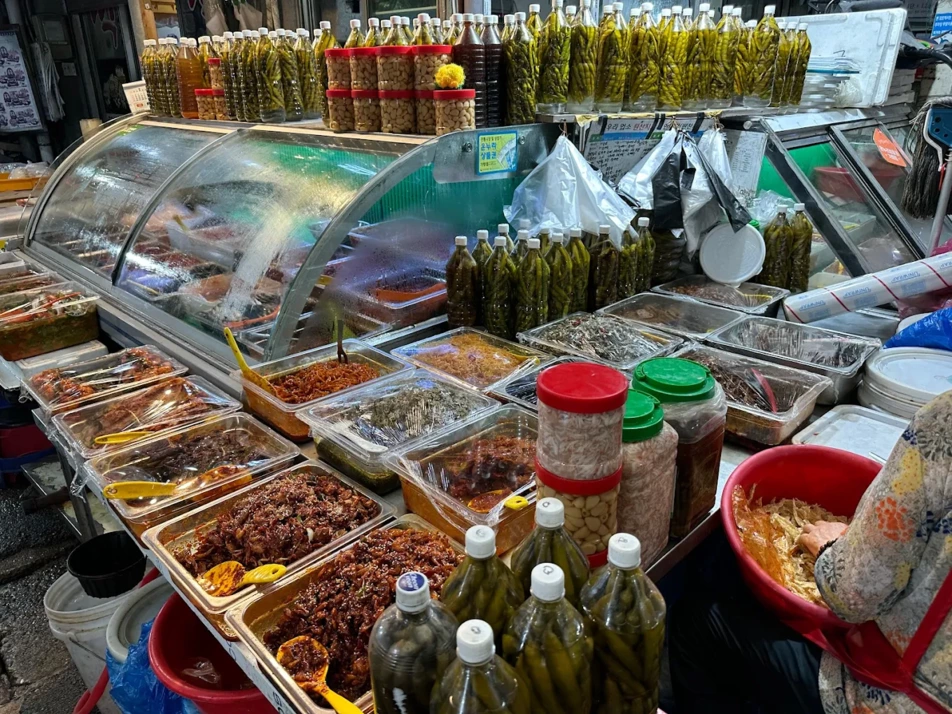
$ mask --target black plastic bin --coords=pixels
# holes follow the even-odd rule
[[[86,594],[96,598],[109,598],[128,592],[142,580],[147,560],[134,541],[125,532],[113,532],[94,537],[73,550],[67,560],[67,567],[70,574],[77,578]]]

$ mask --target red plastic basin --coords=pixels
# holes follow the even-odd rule
[[[156,618],[150,635],[148,647],[150,663],[158,679],[172,691],[191,701],[205,714],[271,714],[277,712],[257,688],[239,689],[242,683],[247,683],[247,678],[235,662],[214,638],[178,594],[174,594],[165,604]],[[192,666],[200,658],[210,660],[221,677],[220,687],[201,686],[198,679],[184,677],[181,671]]]
[[[752,456],[735,469],[725,486],[721,499],[721,518],[727,538],[738,560],[741,574],[755,596],[789,626],[801,633],[808,633],[819,627],[846,628],[850,626],[826,608],[802,599],[775,582],[751,557],[740,540],[734,516],[731,496],[736,486],[741,486],[749,496],[752,487],[756,484],[755,498],[765,503],[784,498],[798,498],[806,502],[819,505],[836,515],[852,517],[861,498],[882,467],[874,461],[846,451],[816,445],[790,445],[768,449]]]

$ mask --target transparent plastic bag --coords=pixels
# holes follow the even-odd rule
[[[652,182],[655,175],[669,156],[676,152],[680,152],[681,138],[680,133],[675,129],[670,129],[663,134],[659,142],[636,166],[623,176],[618,185],[618,192],[631,200],[635,206],[642,210],[651,210],[654,206],[654,194]]]
[[[582,155],[566,137],[560,136],[552,153],[535,168],[514,191],[512,204],[505,207],[505,215],[510,225],[526,218],[530,223],[530,232],[534,235],[544,228],[559,229],[566,227],[581,227],[583,231],[598,235],[599,226],[608,224],[611,228],[610,237],[620,249],[623,234],[634,218],[634,212],[599,176]]]

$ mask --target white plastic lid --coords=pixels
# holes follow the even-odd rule
[[[579,228],[572,228],[569,230],[569,234],[570,238],[581,237],[582,235],[582,230]]]
[[[682,11],[682,17],[690,19],[693,14],[693,10],[691,8],[687,8]]]
[[[735,234],[730,224],[720,224],[706,234],[701,243],[699,258],[702,269],[711,280],[729,285],[737,286],[756,275],[761,271],[766,254],[765,242],[761,233],[748,224]]]
[[[607,224],[603,224],[599,226],[599,235],[606,235],[610,234],[611,227]]]
[[[494,247],[506,247],[507,243],[506,236],[502,235],[498,235],[500,236],[495,237],[493,243]]]
[[[212,36],[212,42],[214,43],[221,42],[223,38],[223,37],[219,35],[216,35]]]
[[[564,4],[563,0],[554,0],[553,5],[557,8],[561,8],[565,5]]]
[[[530,4],[529,7],[529,12],[532,13],[539,13],[540,11],[541,5],[539,4]]]
[[[479,665],[491,660],[495,652],[493,631],[486,621],[473,619],[465,622],[457,629],[457,655],[463,663],[471,665]]]
[[[257,31],[258,31],[260,35],[264,34],[265,36],[268,32],[268,28],[266,27],[259,27]]]
[[[420,572],[413,571],[401,575],[398,579],[396,585],[396,606],[405,613],[417,613],[423,611],[427,606],[430,600],[430,593],[429,582],[426,576]]]
[[[557,232],[552,234],[551,238],[551,242],[560,244],[564,242],[564,237],[561,232]]]
[[[504,23],[507,24],[514,24],[516,19],[514,14],[507,14],[505,15],[504,16]]]
[[[794,206],[794,210],[798,212],[801,212],[805,210],[805,204],[803,203],[795,203]]]
[[[495,555],[495,532],[489,526],[473,526],[466,531],[465,538],[465,549],[468,556],[479,559],[486,559]]]
[[[635,18],[642,10],[640,8],[636,7],[632,7],[629,12],[629,14],[631,18]]]
[[[541,245],[541,242],[539,238],[528,239],[528,245],[529,249],[539,249]]]
[[[198,42],[203,44],[204,43],[208,43],[212,42],[210,36],[204,35],[206,36],[201,36],[198,38]]]
[[[362,22],[358,19],[352,19],[349,24],[352,29],[356,29],[360,28]]]
[[[488,242],[489,233],[488,230],[478,230],[476,236],[477,234],[477,240],[485,240]]]
[[[156,40],[149,39],[147,39],[143,41],[144,46],[153,46],[157,45]]]
[[[400,18],[401,25],[405,26],[409,26],[410,24],[410,18],[405,16]]]
[[[483,15],[479,13],[475,13],[474,16],[474,20],[477,24],[482,23],[483,23],[484,19]]]
[[[331,29],[331,23],[328,21],[321,21],[320,24],[320,28],[324,30],[328,30]]]
[[[531,595],[544,602],[554,602],[562,599],[565,593],[564,574],[560,567],[551,563],[542,563],[532,568],[530,591]]]
[[[650,221],[649,217],[644,216],[643,217],[639,217],[637,221],[637,225],[640,227],[646,227],[649,225]]]
[[[740,18],[741,17],[743,12],[743,8],[741,7],[736,7],[732,9],[731,14],[732,16]]]
[[[391,21],[387,19],[383,19],[385,20],[382,20],[381,27],[385,29],[391,27],[392,25]]]
[[[552,497],[548,497],[539,501],[536,508],[535,521],[538,526],[552,529],[564,526],[564,505],[559,499]]]
[[[615,11],[618,12],[622,12],[623,10],[623,2],[615,2],[613,5]]]
[[[463,21],[466,22],[473,22],[474,20],[474,14],[472,13],[464,13],[463,17]]]
[[[639,567],[641,563],[641,544],[637,537],[633,535],[625,533],[618,533],[610,537],[608,548],[608,562],[616,567],[628,570]]]
[[[303,28],[299,28],[296,30],[296,34],[300,37],[308,37],[309,35],[308,31]]]
[[[441,22],[439,18],[438,17],[434,17],[430,19],[430,25],[433,27],[439,27],[441,26]],[[491,18],[496,16],[490,16]]]
[[[380,23],[380,22],[379,18],[373,17],[372,17],[368,19],[368,25],[371,27],[379,27]]]
[[[390,16],[390,20],[393,25],[399,25],[400,23],[400,17],[395,15],[394,16]]]
[[[524,241],[522,240],[529,241],[529,234],[528,230],[520,229],[517,234],[517,241]]]
[[[699,12],[706,12],[710,11],[710,4],[708,3],[703,3],[699,5]]]
[[[250,30],[252,31],[248,31],[246,36],[251,38],[252,39],[256,39],[260,38],[260,33],[256,30]]]
[[[784,206],[782,206],[778,208],[778,214],[783,214],[785,215],[788,211],[788,207]]]
[[[283,37],[287,35],[288,34],[286,30],[281,28],[280,28],[275,31],[276,33],[279,37]]]
[[[773,5],[767,5],[764,9],[764,14],[767,15],[771,15],[775,14],[776,7]]]
[[[681,14],[683,11],[683,7],[679,5],[675,5],[671,7],[672,14]]]
[[[321,37],[323,33],[323,29],[319,27],[313,30],[313,35],[316,39]]]
[[[462,20],[462,13],[454,13],[451,17],[453,21],[457,21],[457,22]]]
[[[455,236],[455,246],[466,246],[468,241],[467,236]]]
[[[777,21],[778,29],[782,30],[786,29],[786,21],[782,19],[778,19]]]
[[[727,4],[729,5],[724,5],[722,9],[722,13],[726,15],[731,14],[734,8],[735,7],[731,4]]]
[[[671,9],[669,8],[663,8],[661,12],[662,17],[667,17],[671,16]]]
[[[745,24],[746,27],[751,29],[755,28],[757,24],[756,20],[750,19],[752,20],[748,20]]]
[[[509,234],[510,228],[509,224],[505,223],[497,224],[497,232],[499,235],[508,236]]]
[[[442,28],[445,29],[451,29],[452,27],[452,21],[447,19],[442,21]]]
[[[882,349],[867,362],[865,380],[890,396],[924,405],[938,395],[952,389],[952,353],[944,350],[912,347]]]
[[[428,13],[419,13],[417,17],[421,24],[428,24],[430,20],[430,17]]]
[[[607,6],[603,8],[603,15],[605,16],[614,14],[614,9],[613,5],[607,5]]]
[[[531,227],[531,222],[527,219],[520,219],[519,224],[519,230],[527,230]],[[521,13],[517,13],[517,17],[518,15]]]
[[[797,27],[798,31],[806,31],[808,28],[808,23],[799,23]]]
[[[570,6],[565,6],[566,13],[569,14],[573,14],[573,15],[577,13],[577,6],[575,5],[568,5]]]
[[[223,35],[223,39],[233,39],[234,37],[234,33],[230,31],[226,31]]]

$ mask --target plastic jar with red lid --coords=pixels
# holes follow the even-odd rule
[[[333,132],[341,132],[354,131],[355,127],[354,107],[350,89],[329,89],[326,93],[328,104],[329,121],[328,126]]]
[[[198,112],[198,118],[201,120],[216,120],[214,100],[214,90],[207,88],[200,88],[194,90]]]
[[[324,51],[324,56],[327,68],[327,85],[329,90],[347,90],[351,89],[351,74],[350,63],[351,49],[331,48]]]
[[[353,102],[354,124],[354,129],[359,132],[379,132],[381,128],[381,110],[377,91],[353,89],[350,94]]]
[[[406,134],[411,134],[415,132],[416,126],[414,107],[414,91],[383,91],[379,92],[381,123],[381,131],[385,133]]]
[[[436,114],[434,96],[436,91],[430,90],[417,90],[415,93],[415,105],[416,133],[427,135],[436,135]]]
[[[414,77],[412,47],[406,46],[383,46],[376,48],[377,62],[378,89],[382,91],[405,91],[413,89]]]
[[[421,45],[413,47],[414,75],[414,84],[416,90],[433,90],[435,86],[435,74],[443,66],[452,62],[452,45]]]
[[[350,48],[350,56],[349,60],[351,80],[351,88],[355,90],[377,90],[378,86],[376,52],[377,47]]]
[[[436,114],[436,134],[439,136],[456,131],[476,129],[476,105],[475,100],[476,94],[474,89],[459,89],[457,90],[440,90],[434,91],[434,99]]]

